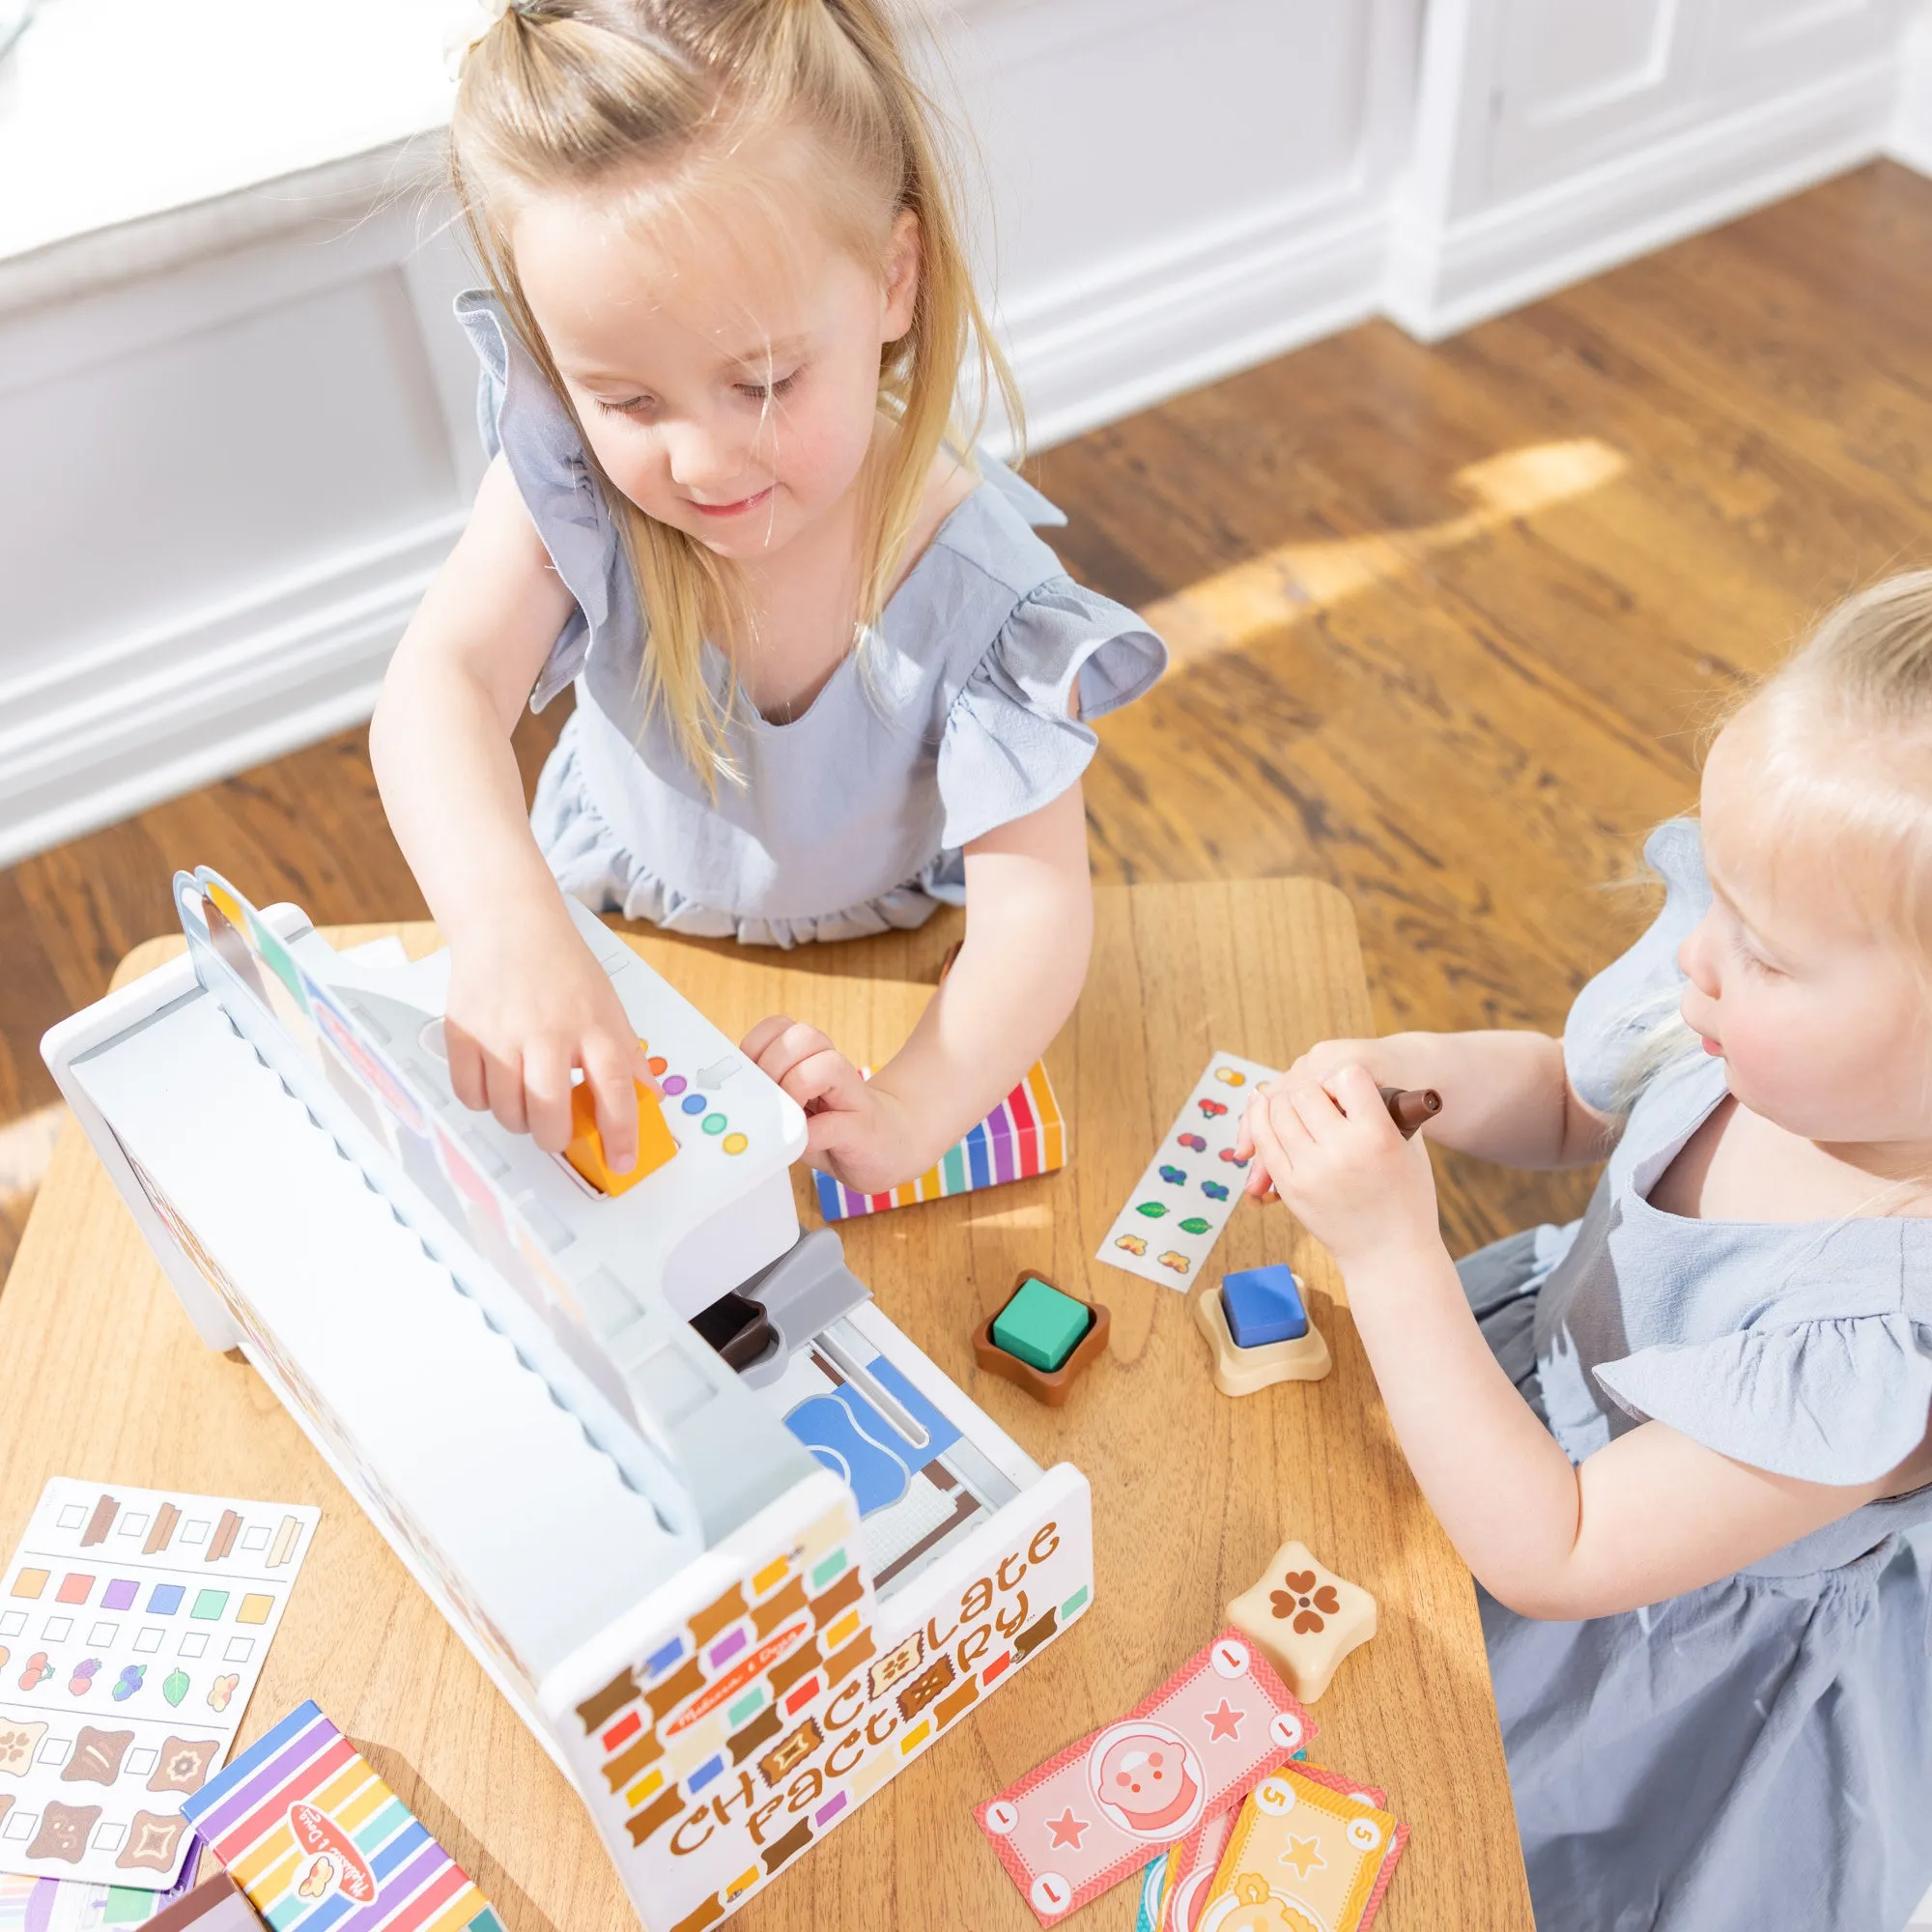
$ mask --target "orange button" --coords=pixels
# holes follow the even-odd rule
[[[572,1137],[563,1156],[589,1184],[605,1195],[619,1196],[671,1159],[679,1150],[664,1119],[659,1094],[638,1082],[639,1154],[636,1165],[624,1175],[613,1175],[606,1164],[602,1143],[596,1126],[594,1097],[587,1081],[572,1088]]]
[[[652,1056],[647,1063],[649,1071],[655,1077],[661,1077],[668,1071],[668,1062],[665,1058],[658,1056]]]

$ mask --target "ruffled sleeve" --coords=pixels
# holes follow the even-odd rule
[[[1035,588],[1019,603],[950,707],[938,753],[937,781],[944,812],[942,844],[952,851],[1044,806],[1064,793],[1083,773],[1098,744],[1090,723],[1149,691],[1167,665],[1167,647],[1131,611],[1059,575]],[[1077,683],[1080,718],[1068,715]]]
[[[620,545],[568,412],[521,344],[498,300],[485,291],[472,291],[459,297],[455,309],[479,357],[478,427],[486,453],[503,455],[527,512],[577,609],[566,621],[532,689],[531,709],[540,710],[583,669],[592,648],[630,601]]]
[[[1605,1114],[1618,1111],[1621,1077],[1651,1034],[1674,1017],[1685,981],[1676,957],[1682,942],[1703,918],[1713,899],[1702,858],[1700,831],[1694,819],[1672,820],[1655,829],[1644,846],[1645,860],[1665,885],[1665,902],[1650,927],[1629,951],[1590,980],[1573,1003],[1564,1031],[1564,1052],[1571,1084],[1586,1104]]]
[[[1596,1368],[1597,1379],[1620,1406],[1640,1420],[1659,1420],[1725,1457],[1785,1476],[1830,1485],[1852,1486],[1874,1481],[1901,1463],[1925,1437],[1932,1400],[1932,1329],[1902,1311],[1741,1329],[1713,1340],[1652,1347]]]

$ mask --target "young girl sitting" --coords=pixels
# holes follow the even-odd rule
[[[974,292],[927,112],[877,0],[501,0],[464,64],[451,135],[456,186],[496,292],[460,304],[483,364],[482,431],[493,457],[469,522],[395,655],[372,730],[372,753],[389,819],[450,946],[449,1065],[457,1094],[553,1150],[567,1142],[573,1068],[591,1083],[608,1158],[620,1173],[635,1159],[637,1047],[612,990],[571,926],[558,892],[683,932],[786,946],[916,925],[944,898],[969,905],[965,947],[906,1044],[869,1082],[818,1032],[779,1015],[753,1029],[744,1049],[808,1108],[812,1159],[863,1191],[922,1173],[1016,1082],[1066,1019],[1086,973],[1092,914],[1080,777],[1096,744],[1088,722],[1148,689],[1166,651],[1129,611],[1072,583],[1031,526],[1061,521],[1048,502],[972,448],[952,421],[965,359],[1012,400]],[[578,700],[526,819],[509,734],[526,699],[539,707],[575,679]]]
[[[1339,1262],[1361,1338],[1416,1479],[1476,1577],[1538,1923],[1551,1932],[1762,1932],[1787,1927],[1898,1932],[1932,1874],[1932,573],[1890,581],[1843,607],[1739,709],[1711,748],[1700,819],[1662,826],[1646,848],[1668,892],[1656,924],[1575,1002],[1562,1043],[1536,1034],[1404,1035],[1318,1046],[1251,1107],[1246,1127],[1266,1179]],[[1435,1140],[1520,1167],[1610,1160],[1582,1221],[1515,1236],[1452,1265],[1440,1240],[1428,1155],[1396,1135],[1377,1083],[1440,1091]]]

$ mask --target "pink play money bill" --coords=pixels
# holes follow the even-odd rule
[[[1133,1711],[1078,1741],[976,1810],[976,1819],[1042,1926],[1051,1926],[1117,1884],[1140,1873],[1152,1853],[1176,1843],[1233,1806],[1261,1779],[1286,1762],[1316,1734],[1315,1722],[1238,1630],[1226,1630]]]

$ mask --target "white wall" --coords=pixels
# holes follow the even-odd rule
[[[435,121],[448,83],[424,66],[439,0],[334,0],[324,10],[204,0],[139,43],[145,82],[100,112],[88,62],[142,30],[152,0],[54,0],[0,85],[0,863],[367,715],[389,649],[458,525],[477,469],[469,354],[446,311],[464,264],[400,184],[421,145],[328,153],[341,74],[379,48],[415,63],[405,83],[359,94],[351,146]],[[942,65],[979,139],[984,254],[1037,444],[1057,440],[1382,310],[1431,337],[1879,153],[1932,156],[1932,31],[1899,0],[954,0],[939,25]],[[227,66],[176,81],[165,63],[213,13],[226,19]],[[230,120],[236,60],[260,65],[275,101]],[[346,52],[291,40],[288,21],[351,37]],[[35,176],[52,153],[89,177]]]

